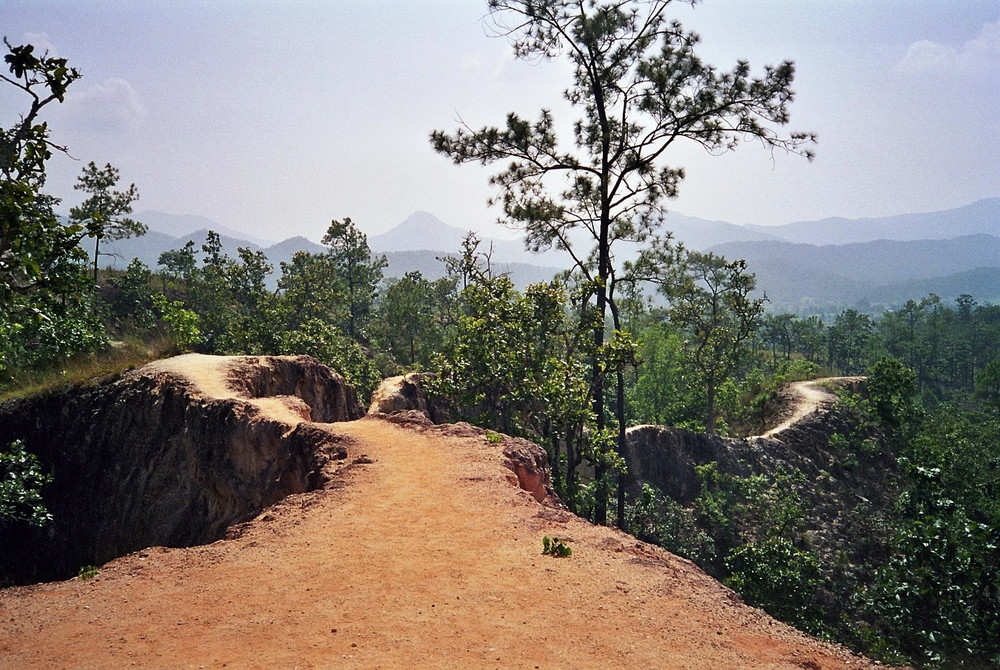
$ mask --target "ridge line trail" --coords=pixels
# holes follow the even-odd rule
[[[500,449],[469,428],[404,427],[375,418],[322,426],[345,441],[352,464],[333,488],[292,497],[267,510],[232,539],[190,549],[147,549],[102,566],[97,577],[0,591],[0,668],[543,668],[865,668],[871,664],[810,638],[736,601],[730,593],[689,563],[612,529],[594,526],[566,512],[544,507],[511,483],[512,473],[502,465]],[[572,558],[558,559],[540,555],[542,535],[565,537],[574,549]]]
[[[771,437],[789,428],[810,414],[836,402],[837,396],[821,384],[842,385],[858,382],[866,378],[858,376],[845,376],[843,377],[828,377],[811,380],[792,382],[787,385],[783,391],[789,396],[793,403],[791,407],[792,411],[780,424],[762,434],[754,437]]]

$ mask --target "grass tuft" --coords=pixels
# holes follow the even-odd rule
[[[0,388],[0,402],[43,394],[110,378],[153,361],[181,353],[175,342],[165,336],[146,341],[131,337],[115,343],[104,351],[71,359],[60,366],[39,370],[11,370],[10,380]]]

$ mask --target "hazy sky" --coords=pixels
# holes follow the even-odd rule
[[[546,106],[566,125],[575,118],[560,97],[569,80],[565,63],[531,65],[513,60],[506,40],[488,37],[482,22],[486,3],[470,0],[155,1],[1,0],[0,27],[12,43],[32,42],[66,58],[83,73],[62,106],[48,114],[54,140],[68,145],[77,161],[59,157],[51,162],[49,191],[64,198],[64,209],[81,200],[71,187],[85,162],[113,163],[142,193],[137,208],[203,215],[229,226],[275,241],[299,233],[318,241],[331,218],[351,217],[370,233],[385,231],[416,210],[427,210],[450,224],[485,231],[498,213],[487,208],[489,167],[456,166],[430,149],[427,136],[432,129],[454,129],[459,115],[472,126],[501,123],[509,110],[533,117]],[[790,129],[818,132],[815,163],[783,153],[773,157],[752,143],[725,157],[710,157],[695,147],[681,147],[668,160],[687,168],[688,177],[670,208],[686,215],[742,223],[777,224],[833,216],[873,216],[951,208],[1000,192],[1000,0],[707,0],[693,7],[677,3],[672,14],[702,36],[702,58],[726,70],[745,57],[755,69],[790,58],[798,65]],[[6,127],[27,104],[7,86],[0,95],[0,121]]]

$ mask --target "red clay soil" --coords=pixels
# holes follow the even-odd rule
[[[232,532],[233,537],[206,546],[182,549],[151,548],[102,565],[96,577],[0,590],[0,668],[268,668],[686,668],[690,669],[791,668],[818,670],[879,666],[809,637],[740,602],[735,595],[688,562],[610,528],[597,527],[569,513],[537,502],[502,464],[501,450],[473,428],[402,425],[377,418],[325,425],[348,445],[349,464],[330,488],[288,498]],[[541,555],[542,537],[563,537],[574,551],[568,559]]]

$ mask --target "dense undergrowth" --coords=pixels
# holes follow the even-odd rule
[[[871,366],[866,397],[842,395],[842,410],[850,416],[853,431],[831,435],[829,447],[843,463],[857,462],[881,450],[896,460],[897,472],[875,471],[868,476],[883,480],[891,504],[858,506],[853,535],[842,538],[839,551],[827,556],[816,550],[806,520],[810,515],[810,498],[802,487],[820,485],[804,481],[802,473],[781,470],[744,478],[721,474],[713,464],[699,468],[703,491],[689,508],[683,508],[648,485],[629,511],[629,526],[636,535],[689,558],[741,594],[745,600],[802,629],[892,663],[911,663],[928,667],[994,667],[1000,660],[1000,549],[1000,451],[1000,414],[969,403],[948,402],[928,409],[919,405],[915,375],[896,360],[884,359]]]

